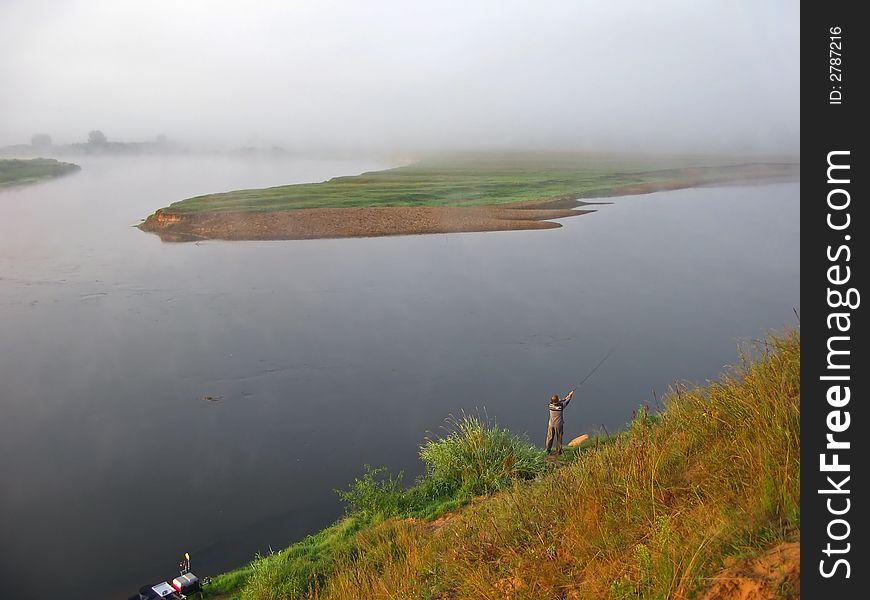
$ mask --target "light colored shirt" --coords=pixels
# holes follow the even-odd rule
[[[549,426],[554,427],[562,426],[563,420],[562,413],[565,407],[569,404],[571,397],[567,397],[553,402],[552,400],[549,404]]]

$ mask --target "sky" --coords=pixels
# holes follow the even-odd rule
[[[48,133],[57,144],[85,141],[89,130],[101,129],[111,141],[148,141],[160,134],[185,143],[217,146],[276,145],[292,148],[427,150],[481,149],[636,150],[799,152],[799,5],[798,1],[690,0],[365,1],[313,0],[0,0],[0,145],[28,142],[33,134]]]

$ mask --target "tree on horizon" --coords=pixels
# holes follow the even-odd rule
[[[100,130],[91,130],[88,135],[88,144],[94,145],[98,145],[103,146],[108,144],[108,141],[104,133]]]

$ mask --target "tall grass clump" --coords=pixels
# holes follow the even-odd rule
[[[420,457],[426,468],[426,473],[407,489],[402,486],[403,473],[393,476],[384,468],[372,468],[366,464],[363,476],[355,480],[348,489],[336,491],[347,506],[349,514],[366,521],[392,516],[413,517],[434,517],[446,510],[459,506],[472,497],[491,493],[504,488],[514,480],[533,479],[547,470],[544,452],[516,434],[489,423],[477,416],[464,415],[458,419],[452,418],[447,419],[446,435],[440,438],[428,439],[420,449]]]
[[[475,495],[487,494],[504,488],[514,479],[532,479],[544,473],[546,466],[545,454],[542,450],[515,434],[494,424],[490,425],[477,416],[465,415],[459,419],[448,419],[448,434],[441,439],[427,440],[420,452],[420,456],[427,468],[427,478],[456,488],[460,494]]]
[[[403,472],[393,477],[386,468],[373,468],[369,465],[365,465],[365,474],[353,482],[347,490],[335,490],[345,504],[349,513],[368,521],[380,516],[393,516],[405,512],[413,506],[412,497],[402,488]]]

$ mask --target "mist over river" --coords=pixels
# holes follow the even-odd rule
[[[655,402],[674,379],[703,382],[737,359],[736,342],[795,324],[799,303],[799,183],[701,188],[609,199],[592,214],[564,219],[562,229],[304,241],[166,243],[133,227],[155,209],[189,196],[234,189],[313,181],[387,167],[375,161],[177,156],[161,158],[72,158],[83,171],[50,182],[0,190],[0,575],[8,598],[125,598],[143,584],[171,578],[182,552],[189,551],[198,576],[217,574],[332,523],[343,511],[334,489],[344,487],[369,464],[404,471],[409,481],[423,469],[415,453],[426,435],[437,434],[447,415],[476,411],[543,444],[549,395],[567,392],[614,346],[614,354],[579,391],[565,414],[567,439],[603,426],[612,431],[625,425],[638,405]]]

